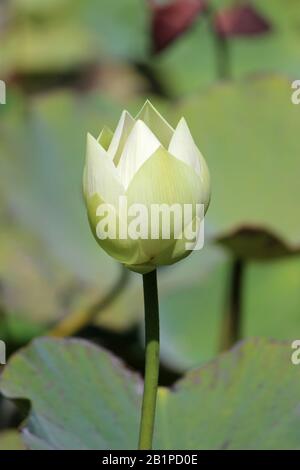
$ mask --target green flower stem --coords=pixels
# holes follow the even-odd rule
[[[158,304],[157,275],[156,270],[143,275],[144,303],[145,315],[145,366],[144,389],[141,415],[139,441],[139,449],[148,450],[152,450],[152,445],[154,426],[158,381],[159,371],[159,309]]]
[[[245,262],[241,259],[238,258],[233,260],[231,269],[230,278],[229,292],[227,304],[221,335],[221,343],[220,348],[222,352],[229,349],[241,338],[242,306],[242,295],[245,266]]]

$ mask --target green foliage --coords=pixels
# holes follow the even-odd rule
[[[188,373],[172,390],[159,389],[155,439],[155,449],[296,449],[300,448],[299,417],[298,413],[300,385],[297,368],[290,361],[291,350],[289,344],[258,340],[252,340],[243,344],[201,368]],[[61,340],[39,339],[12,358],[1,379],[1,390],[8,397],[30,400],[31,406],[30,416],[22,432],[25,443],[31,449],[133,449],[137,446],[137,433],[141,399],[141,382],[139,378],[126,370],[120,362],[104,350],[82,340]]]

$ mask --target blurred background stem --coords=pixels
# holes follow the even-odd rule
[[[230,79],[230,67],[229,44],[226,38],[222,37],[215,32],[214,33],[215,47],[216,63],[217,73],[217,77],[221,79]]]
[[[48,336],[61,337],[71,336],[74,335],[84,327],[92,323],[95,318],[102,311],[119,296],[126,286],[127,286],[130,276],[129,270],[123,267],[121,267],[119,278],[115,284],[105,297],[94,303],[88,308],[72,312],[71,314],[61,320],[53,329],[48,332]]]
[[[215,19],[215,10],[210,3],[207,7],[206,12],[207,19],[209,23],[209,27],[213,36],[215,53],[216,69],[216,75],[218,79],[229,79],[231,75],[230,59],[229,48],[229,41],[226,37],[222,36],[216,31],[214,19]]]
[[[159,371],[159,310],[158,301],[157,278],[156,270],[143,275],[144,303],[145,315],[145,363],[144,386],[143,398],[141,415],[139,441],[139,449],[148,450],[152,450],[152,445],[154,426],[157,394]]]
[[[220,350],[225,351],[229,349],[241,338],[242,316],[242,299],[245,267],[245,263],[241,258],[237,258],[232,261],[229,282],[228,299],[226,303],[226,309],[221,330],[221,335]]]

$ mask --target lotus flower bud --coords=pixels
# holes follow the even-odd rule
[[[172,264],[187,256],[196,244],[204,215],[208,207],[210,198],[210,178],[206,162],[195,144],[184,117],[180,120],[175,131],[151,104],[148,100],[135,119],[126,111],[123,112],[114,133],[106,127],[101,132],[97,140],[88,133],[86,159],[83,181],[83,188],[90,226],[97,241],[108,254],[132,270],[141,273],[149,272],[158,266]]]

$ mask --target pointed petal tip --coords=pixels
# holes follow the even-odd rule
[[[162,145],[155,135],[143,120],[138,119],[135,123],[129,135],[120,158],[119,163],[117,167],[119,172],[120,178],[126,190],[135,173],[138,171],[138,170],[153,153]]]
[[[148,98],[147,98],[144,105],[149,106],[155,109],[155,108],[150,99]]]
[[[185,118],[182,116],[178,123],[168,148],[169,152],[177,158],[183,161],[190,166],[192,166],[198,175],[200,175],[201,166],[200,161],[202,157],[200,152],[194,140]]]
[[[128,110],[124,109],[123,110],[121,114],[121,118],[122,116],[126,117],[127,116],[131,118],[132,120],[133,118],[131,114]]]
[[[135,123],[134,128],[148,128],[150,130],[146,124],[142,119],[137,119]]]
[[[87,132],[86,139],[86,144],[88,149],[95,144],[95,141],[99,146],[99,144],[96,138],[89,132]]]
[[[96,143],[97,145],[101,146],[97,139],[89,132],[87,132],[87,142],[88,144],[92,144]]]
[[[96,139],[99,144],[107,151],[113,137],[113,133],[109,127],[105,125],[102,129],[97,139]]]
[[[138,119],[140,115],[141,115],[149,108],[156,112],[157,112],[156,108],[154,106],[151,102],[150,99],[147,98],[142,106],[138,112],[136,116],[136,119]]]
[[[187,127],[185,128],[189,129],[189,127],[185,118],[182,116],[178,122],[176,128],[177,129],[181,127]]]
[[[141,119],[137,119],[132,129],[131,134],[138,133],[144,133],[148,136],[150,137],[151,135],[151,139],[161,145],[161,144],[156,136],[152,131],[148,125]]]
[[[99,141],[89,132],[87,132],[87,157],[88,157],[96,151],[100,155],[106,155],[106,151],[105,149]]]
[[[179,134],[187,136],[185,137],[189,136],[189,137],[194,143],[194,140],[191,131],[187,122],[185,118],[182,116],[178,122],[174,132],[173,136]]]

